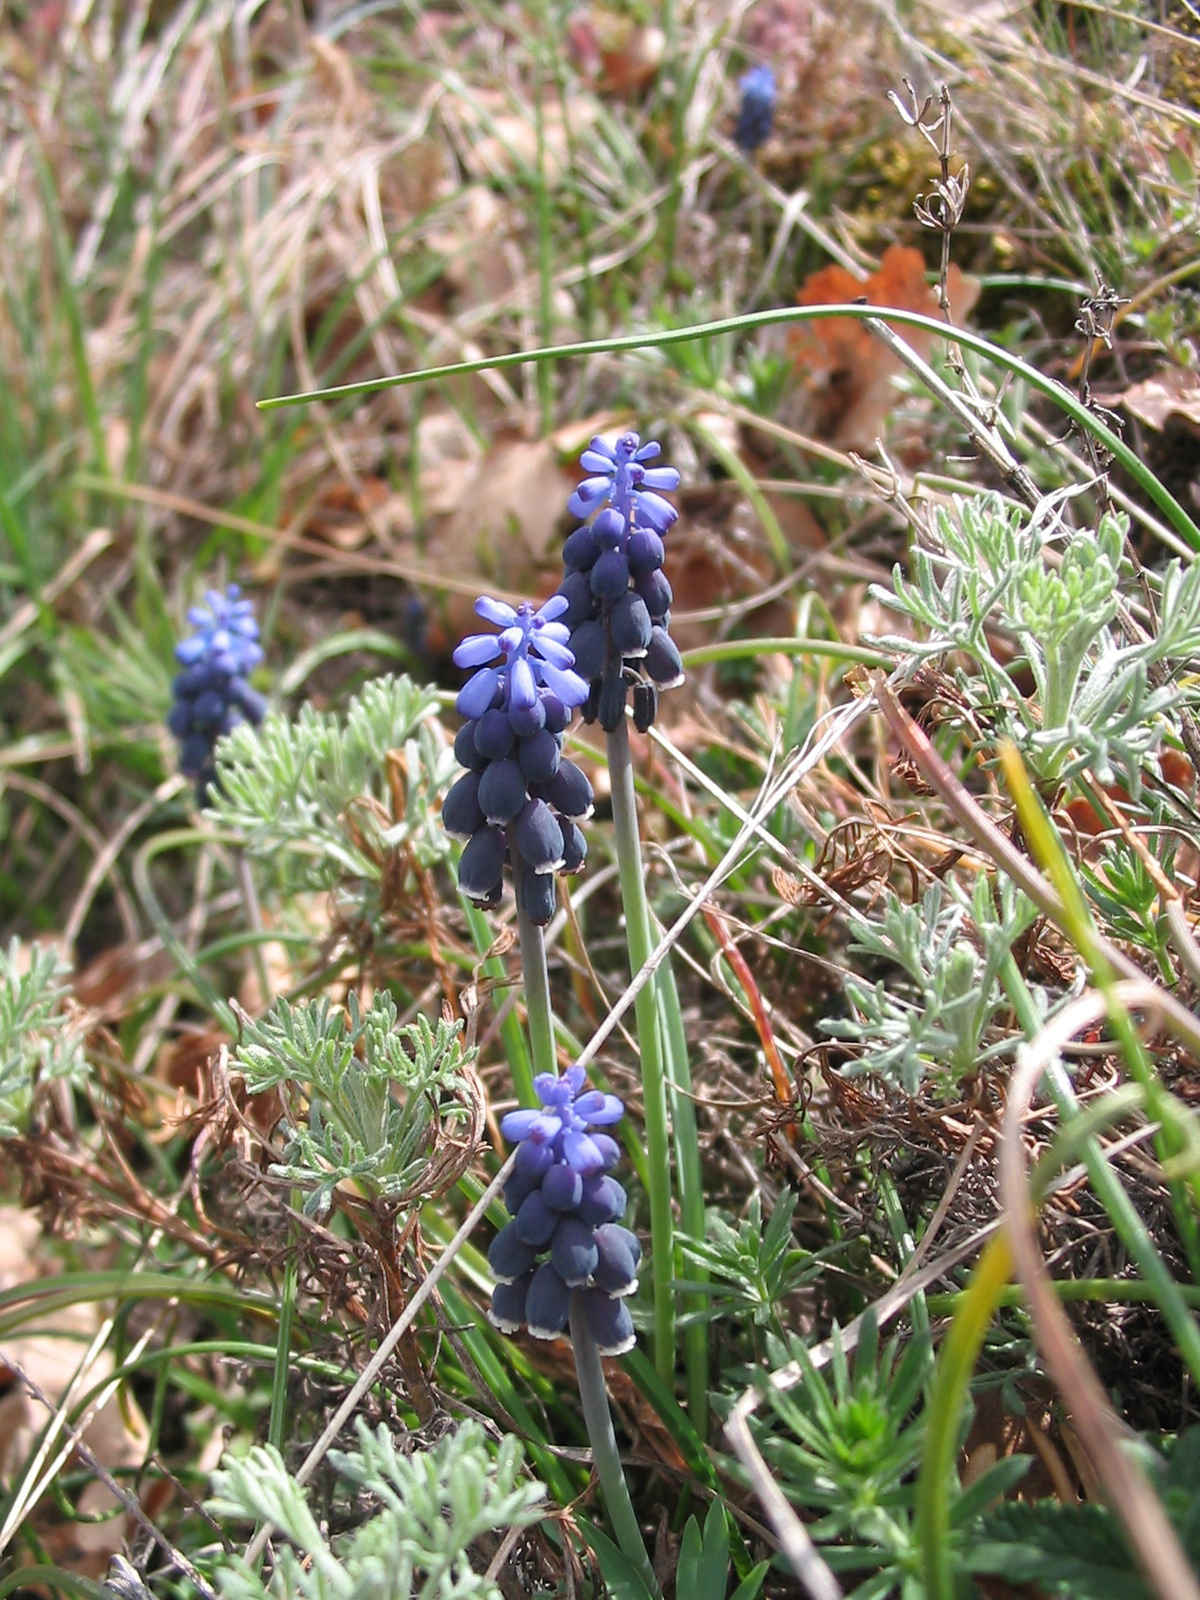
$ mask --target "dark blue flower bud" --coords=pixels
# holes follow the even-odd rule
[[[529,1333],[536,1338],[548,1339],[557,1337],[567,1326],[570,1304],[570,1290],[551,1262],[546,1262],[537,1268],[530,1283],[525,1302],[525,1314]]]
[[[561,759],[561,737],[544,728],[537,733],[520,741],[517,756],[523,774],[528,782],[547,782],[557,772]]]
[[[555,879],[552,873],[540,874],[527,870],[521,874],[518,892],[521,909],[535,926],[544,926],[553,916],[556,905]]]
[[[509,823],[518,815],[526,801],[526,782],[516,759],[508,758],[490,763],[479,779],[478,801],[488,821],[497,824]]]
[[[563,759],[554,777],[546,784],[541,786],[542,796],[563,816],[572,819],[586,818],[592,813],[594,802],[592,786],[585,773],[569,759]]]
[[[551,1264],[569,1287],[579,1287],[587,1283],[599,1261],[599,1253],[594,1240],[593,1230],[577,1218],[568,1216],[560,1222],[551,1242],[550,1253]]]
[[[542,1194],[546,1204],[553,1210],[561,1212],[574,1211],[583,1195],[583,1177],[566,1162],[557,1162],[545,1173],[542,1183]]]
[[[584,1178],[584,1191],[577,1210],[580,1219],[589,1225],[595,1227],[616,1221],[624,1214],[627,1204],[626,1192],[619,1182],[607,1175]]]
[[[489,1320],[500,1331],[510,1335],[516,1333],[525,1322],[528,1291],[534,1275],[532,1271],[512,1283],[499,1283],[493,1292],[491,1306],[488,1313]]]
[[[617,1164],[621,1155],[621,1148],[617,1141],[611,1136],[595,1130],[590,1136],[600,1152],[604,1170],[607,1171]]]
[[[637,1271],[641,1258],[641,1246],[635,1234],[616,1223],[608,1223],[595,1228],[593,1236],[597,1251],[597,1263],[593,1270],[594,1285],[611,1295],[622,1296],[633,1292],[637,1286]]]
[[[563,863],[563,839],[561,826],[548,805],[541,799],[532,799],[527,802],[516,822],[513,832],[516,845],[525,863],[536,874],[556,872]]]
[[[514,1223],[519,1238],[537,1250],[545,1248],[558,1224],[559,1214],[548,1207],[539,1188],[526,1197],[519,1208]]]
[[[635,591],[644,601],[649,616],[657,620],[669,611],[673,598],[672,588],[664,573],[660,569],[635,578]]]
[[[674,642],[662,627],[656,626],[652,630],[652,635],[643,664],[645,671],[660,688],[670,688],[682,683],[684,676],[681,656]]]
[[[533,1270],[538,1253],[537,1248],[520,1238],[517,1222],[509,1223],[498,1232],[488,1250],[488,1262],[493,1276],[501,1282],[511,1283]]]
[[[497,897],[502,888],[503,870],[506,853],[506,844],[503,833],[497,828],[484,825],[472,836],[464,848],[459,862],[458,877],[460,890],[471,900],[482,901]]]
[[[589,524],[577,529],[568,537],[563,546],[562,557],[566,569],[584,572],[588,571],[596,560],[600,550],[593,527]]]
[[[485,825],[486,819],[478,799],[481,776],[479,771],[468,771],[452,785],[443,802],[442,815],[443,825],[448,833],[455,837],[469,838]]]
[[[475,743],[478,753],[488,762],[504,759],[512,753],[516,738],[509,718],[504,710],[492,708],[485,712],[475,723]]]
[[[651,629],[651,614],[644,599],[637,593],[627,592],[614,604],[609,617],[610,636],[616,651],[623,657],[637,657],[643,655],[650,641]]]
[[[625,519],[619,511],[612,507],[606,507],[597,516],[592,526],[599,550],[622,548],[626,528]]]
[[[614,732],[624,720],[628,685],[624,672],[620,671],[605,675],[601,682],[598,709],[598,719],[602,728],[607,732]]]
[[[545,729],[555,736],[564,732],[570,720],[570,709],[557,696],[547,693],[541,697],[546,716]]]
[[[631,573],[635,579],[663,567],[665,559],[665,544],[660,535],[651,529],[639,527],[630,536],[626,550]]]
[[[656,719],[658,695],[655,687],[652,683],[640,682],[634,686],[633,699],[633,718],[635,726],[640,733],[645,733]]]
[[[475,743],[475,732],[478,725],[476,720],[472,719],[464,723],[459,729],[454,741],[454,754],[459,765],[470,770],[481,771],[486,764],[486,758],[479,753]]]
[[[593,595],[588,574],[581,572],[570,572],[565,577],[557,592],[568,600],[568,608],[560,619],[568,629],[574,630],[591,615],[593,604]]]
[[[213,666],[207,661],[202,661],[175,675],[172,684],[172,692],[176,698],[192,698],[213,686],[216,676]]]
[[[234,712],[240,710],[243,719],[257,726],[262,721],[267,709],[267,701],[263,696],[242,680],[235,678],[229,684],[228,693],[230,705]],[[236,725],[237,719],[236,715],[226,717],[227,726]]]
[[[217,728],[225,715],[226,703],[223,695],[214,689],[207,689],[197,696],[193,703],[193,722],[199,727]]]
[[[193,722],[193,702],[189,699],[177,699],[167,717],[168,730],[180,740],[185,739],[191,730]]]
[[[586,837],[578,826],[571,819],[559,818],[563,836],[563,863],[562,870],[567,873],[574,873],[580,870],[586,860],[588,848]]]
[[[589,577],[592,594],[602,600],[616,600],[629,589],[630,571],[627,559],[619,550],[604,550],[590,572]]]
[[[542,1182],[542,1173],[521,1172],[518,1168],[504,1186],[504,1203],[511,1216],[515,1216],[524,1200],[536,1190],[540,1189]]]
[[[545,728],[546,712],[543,700],[539,697],[527,705],[512,704],[509,709],[508,716],[511,726],[517,735],[523,739],[531,736]]]
[[[617,1356],[628,1352],[637,1343],[632,1320],[626,1299],[611,1297],[601,1290],[593,1288],[583,1291],[582,1313],[589,1332],[602,1356]]]
[[[555,1158],[553,1145],[549,1140],[529,1137],[521,1140],[518,1150],[517,1163],[517,1170],[537,1177],[539,1181],[554,1164]]]
[[[196,776],[199,784],[205,782],[204,774],[211,771],[212,753],[212,738],[203,732],[195,732],[187,735],[181,743],[179,756],[180,770],[190,776]]]
[[[608,638],[603,624],[597,620],[587,620],[575,629],[571,637],[571,647],[575,656],[576,670],[582,678],[589,681],[599,677],[603,670],[607,656]]]

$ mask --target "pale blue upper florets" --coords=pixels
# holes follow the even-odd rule
[[[611,733],[624,721],[627,697],[632,689],[634,722],[643,731],[655,720],[658,691],[682,682],[682,660],[669,634],[672,589],[664,573],[664,536],[679,514],[662,492],[677,489],[681,478],[675,468],[646,465],[661,453],[656,441],[642,445],[638,433],[630,431],[611,446],[597,436],[581,456],[581,465],[591,474],[578,485],[567,506],[574,515],[594,517],[570,535],[563,548],[565,575],[558,594],[568,603],[558,615],[568,628],[576,671],[591,687],[582,715]]]
[[[556,906],[555,873],[578,871],[588,850],[577,821],[591,814],[594,794],[585,773],[562,755],[564,733],[573,710],[586,700],[590,687],[573,669],[567,629],[558,619],[567,609],[567,600],[555,595],[539,609],[527,602],[515,607],[486,596],[476,601],[476,613],[502,630],[498,633],[466,636],[452,656],[457,666],[476,669],[457,697],[456,708],[466,719],[455,740],[455,754],[466,771],[448,791],[441,814],[447,831],[467,840],[458,868],[459,889],[481,907],[494,907],[501,898],[506,865],[513,874],[521,910],[538,926],[548,921]]]
[[[515,607],[483,595],[475,604],[476,613],[502,630],[499,634],[478,634],[466,636],[453,653],[453,662],[461,668],[480,668],[458,694],[457,708],[462,716],[478,716],[490,707],[497,690],[503,690],[503,709],[516,714],[513,726],[517,726],[535,704],[542,686],[571,709],[583,703],[589,690],[586,682],[571,670],[575,658],[568,647],[569,631],[557,618],[567,611],[567,600],[557,594],[536,611],[528,601]],[[501,665],[490,665],[500,656]]]

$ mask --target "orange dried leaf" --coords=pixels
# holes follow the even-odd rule
[[[869,333],[863,324],[846,316],[816,321],[794,334],[792,344],[798,363],[808,371],[815,412],[813,430],[840,448],[870,449],[881,430],[892,401],[892,379],[900,369],[897,359]],[[885,251],[877,271],[861,279],[839,264],[831,264],[810,275],[796,299],[804,306],[831,305],[865,299],[870,305],[938,316],[937,292],[926,280],[924,258],[915,248],[892,244]],[[946,282],[954,322],[966,318],[978,295],[978,286],[952,265]],[[932,336],[921,329],[897,329],[922,357],[928,353]]]

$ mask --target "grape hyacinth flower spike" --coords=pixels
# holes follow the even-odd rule
[[[263,697],[249,685],[248,675],[263,659],[252,601],[242,598],[239,586],[231,585],[224,591],[208,590],[205,605],[191,608],[187,617],[195,632],[175,646],[175,656],[182,669],[173,680],[174,703],[168,717],[168,727],[179,743],[179,770],[195,780],[198,802],[203,804],[214,775],[213,754],[218,739],[241,721],[260,724],[267,705]]]
[[[518,1141],[515,1169],[505,1188],[505,1203],[513,1219],[494,1237],[488,1259],[497,1282],[489,1316],[494,1325],[509,1335],[524,1326],[534,1338],[552,1339],[567,1331],[573,1294],[583,1323],[601,1355],[620,1355],[633,1347],[636,1338],[625,1298],[636,1290],[641,1248],[636,1236],[618,1223],[626,1208],[625,1189],[609,1174],[621,1155],[617,1141],[606,1131],[620,1121],[624,1108],[618,1097],[588,1088],[583,1068],[572,1065],[562,1077],[540,1073],[533,1083],[542,1107],[508,1113],[500,1122],[504,1137]]]
[[[738,82],[742,96],[733,135],[734,142],[745,154],[752,154],[766,143],[772,133],[777,95],[776,79],[773,70],[768,65],[757,65],[747,71]]]
[[[560,615],[568,631],[577,673],[590,684],[583,715],[610,733],[624,722],[627,698],[632,688],[634,723],[643,733],[656,718],[658,692],[682,682],[682,660],[669,634],[672,589],[664,574],[664,538],[679,514],[662,492],[677,489],[680,475],[675,468],[651,465],[661,452],[657,442],[642,444],[639,433],[627,432],[612,445],[595,437],[579,459],[587,474],[568,501],[568,509],[576,516],[593,518],[568,536],[563,552],[565,575],[558,594],[568,602]]]
[[[576,673],[563,617],[569,602],[557,595],[539,609],[526,602],[515,608],[486,596],[476,601],[476,613],[502,631],[465,637],[452,656],[457,666],[476,669],[457,697],[456,708],[466,720],[455,738],[455,754],[466,771],[447,792],[442,815],[447,832],[467,840],[459,864],[459,887],[467,897],[483,908],[493,908],[502,896],[504,865],[511,869],[521,911],[537,926],[545,925],[555,910],[554,874],[577,871],[586,857],[587,844],[578,822],[591,814],[594,794],[585,773],[562,755],[563,736],[573,710],[587,700],[588,684]]]

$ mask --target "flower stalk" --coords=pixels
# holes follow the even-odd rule
[[[645,1583],[652,1597],[660,1594],[630,1495],[615,1436],[600,1353],[588,1326],[579,1291],[571,1296],[570,1327],[580,1396],[592,1453],[593,1465],[617,1541],[623,1553]]]
[[[670,1137],[663,1044],[659,1014],[659,986],[657,977],[640,990],[634,1004],[641,1060],[648,1168],[648,1192],[651,1226],[651,1258],[653,1270],[653,1356],[656,1369],[665,1382],[672,1383],[675,1364],[674,1224],[671,1201],[672,1189]],[[638,973],[653,951],[651,915],[646,895],[628,727],[624,719],[607,737],[614,829],[631,975]]]

